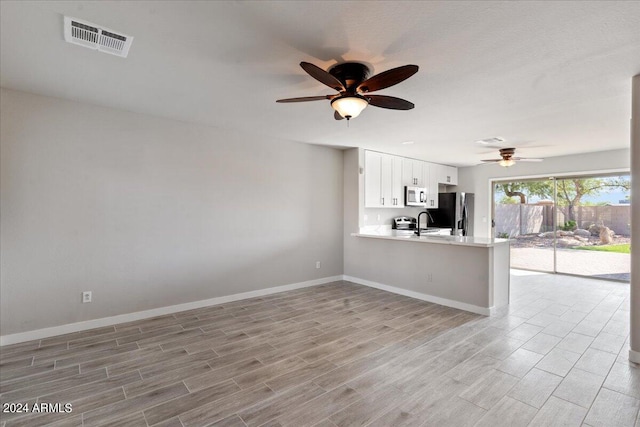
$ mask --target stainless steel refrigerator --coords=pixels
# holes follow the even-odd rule
[[[451,228],[453,235],[473,236],[473,225],[474,193],[457,192],[455,193],[439,193],[438,208],[428,210],[433,218],[432,227],[447,228]]]

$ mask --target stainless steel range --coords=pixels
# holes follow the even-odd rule
[[[392,229],[394,230],[412,232],[416,231],[416,225],[417,221],[415,217],[401,216],[392,219]]]
[[[417,224],[417,218],[405,216],[397,217],[392,219],[392,229],[399,235],[404,235],[417,234],[418,236],[423,235],[435,235],[437,234],[450,235],[452,228],[434,227],[429,227],[429,222],[433,222],[428,212],[425,211],[429,219],[425,226],[420,228],[420,233],[418,233]]]

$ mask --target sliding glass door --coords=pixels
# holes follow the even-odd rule
[[[494,205],[495,237],[511,238],[511,266],[515,268],[560,273],[626,281],[630,280],[630,175],[601,175],[553,178],[541,180],[529,180],[496,182],[494,188]]]
[[[515,268],[548,272],[554,272],[554,222],[553,183],[547,180],[522,180],[496,183],[494,189],[494,231],[495,237],[511,239],[511,266]]]
[[[556,199],[558,208],[556,214],[557,231],[556,272],[625,281],[630,281],[630,248],[631,244],[630,231],[630,202],[629,175],[621,176],[602,176],[559,178],[556,181],[557,195]]]

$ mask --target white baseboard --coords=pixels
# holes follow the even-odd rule
[[[214,298],[136,312],[52,327],[8,335],[0,336],[0,346],[13,344],[65,334],[139,320],[210,306],[246,299],[314,286],[341,280],[343,276],[339,275],[302,282],[274,287]]]
[[[639,364],[640,364],[640,352],[634,351],[630,349],[629,352],[629,360],[634,363]]]
[[[358,284],[414,298],[470,312],[487,316],[495,315],[496,309],[493,307],[487,308],[452,300],[404,289],[371,281],[346,275],[342,275],[342,280],[349,281]]]

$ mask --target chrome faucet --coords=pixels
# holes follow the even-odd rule
[[[423,211],[418,214],[415,234],[417,234],[418,238],[421,234],[420,229],[420,221],[421,215],[426,214],[427,216],[426,223],[426,227],[424,228],[428,228],[428,223],[430,219],[432,223],[434,222],[433,218],[430,213],[426,210],[424,211]]]

